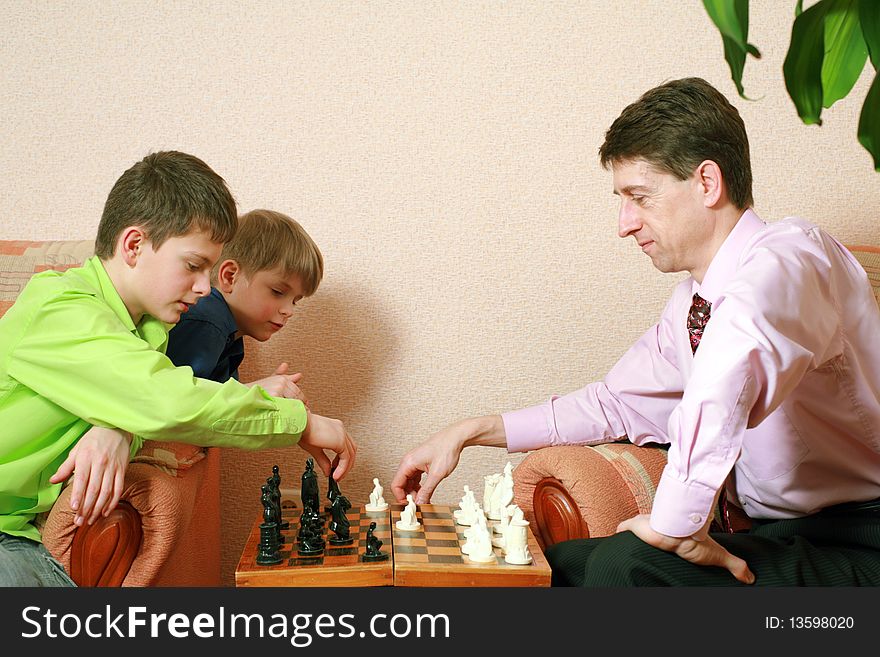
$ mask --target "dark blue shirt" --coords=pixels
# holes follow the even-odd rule
[[[238,379],[238,368],[244,357],[243,339],[235,337],[237,326],[233,315],[220,291],[212,287],[210,294],[202,298],[182,315],[180,321],[170,332],[166,354],[176,366],[190,366],[197,377],[223,382],[227,381],[230,377]]]

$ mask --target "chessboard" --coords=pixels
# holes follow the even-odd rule
[[[289,501],[282,501],[282,520],[289,523],[289,528],[281,531],[285,541],[280,550],[281,564],[268,566],[258,565],[256,559],[259,550],[261,517],[257,519],[244,547],[235,575],[236,587],[352,587],[393,586],[393,566],[391,540],[390,519],[388,511],[377,513],[367,513],[362,506],[350,509],[346,515],[351,523],[350,531],[353,544],[346,546],[333,546],[328,540],[333,532],[328,533],[329,515],[325,513],[325,521],[322,536],[327,542],[322,554],[315,556],[301,556],[297,554],[296,538],[301,510]],[[388,554],[388,560],[365,562],[362,557],[366,549],[366,534],[371,522],[378,523],[373,535],[382,541],[381,551]]]
[[[256,560],[259,546],[261,517],[257,519],[248,538],[235,573],[236,587],[291,586],[342,587],[397,586],[420,587],[546,587],[550,585],[550,568],[532,532],[528,530],[528,546],[533,562],[525,566],[506,563],[500,548],[495,548],[495,563],[475,563],[461,552],[466,527],[455,524],[450,506],[426,504],[418,506],[417,517],[422,526],[416,531],[402,531],[393,526],[404,505],[392,504],[389,511],[368,514],[362,506],[355,506],[346,514],[351,523],[352,545],[339,547],[327,543],[323,554],[313,557],[297,556],[295,543],[300,510],[289,502],[282,502],[282,516],[291,526],[282,532],[285,542],[281,548],[282,563],[269,566],[257,565]],[[378,522],[374,535],[382,541],[381,551],[389,554],[387,561],[363,562],[366,531],[371,521]],[[325,540],[329,538],[327,529],[328,517],[323,533]]]
[[[426,504],[418,506],[416,516],[422,527],[415,531],[401,531],[391,524],[394,564],[394,585],[416,587],[548,587],[550,583],[550,568],[532,532],[528,530],[528,548],[533,561],[527,565],[507,564],[500,548],[494,548],[495,562],[475,563],[460,551],[465,542],[464,527],[455,523],[451,506]],[[392,521],[398,520],[404,505],[391,504]],[[490,528],[498,522],[488,521]]]

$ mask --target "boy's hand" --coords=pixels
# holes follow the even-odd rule
[[[286,362],[280,364],[273,375],[262,379],[245,384],[249,387],[256,385],[260,386],[271,396],[302,400],[308,407],[308,401],[297,384],[303,377],[302,373],[287,374],[288,366]]]
[[[347,433],[341,421],[308,412],[307,425],[300,438],[299,445],[312,455],[325,476],[329,476],[332,467],[334,479],[340,481],[354,464],[357,448],[353,440]],[[332,450],[337,455],[331,463],[324,451],[326,449]]]
[[[125,472],[129,463],[131,435],[120,430],[97,427],[92,427],[79,440],[71,450],[67,458],[49,480],[54,485],[69,478],[73,474],[72,493],[70,499],[71,508],[76,512],[74,523],[79,526],[86,522],[91,525],[102,515],[106,517],[116,507],[123,490]]]

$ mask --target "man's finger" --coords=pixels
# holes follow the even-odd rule
[[[68,479],[74,471],[75,459],[73,453],[71,452],[55,473],[50,478],[50,483],[55,484],[60,483]]]
[[[442,479],[442,477],[434,476],[429,472],[421,483],[420,488],[415,499],[417,504],[429,504],[436,487]]]
[[[290,376],[290,380],[294,383],[298,383],[303,378],[303,374],[301,373],[295,373],[291,375]]]
[[[278,375],[282,375],[286,373],[288,369],[288,363],[284,362],[282,362],[276,369],[274,373],[274,374]]]

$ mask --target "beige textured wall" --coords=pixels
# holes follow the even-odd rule
[[[609,178],[594,157],[607,125],[644,90],[668,79],[698,74],[735,97],[720,41],[699,0],[593,0],[589,2],[157,3],[3,2],[0,180],[0,239],[88,238],[93,235],[107,193],[120,172],[152,150],[175,149],[196,153],[226,178],[243,211],[264,206],[294,215],[315,238],[326,256],[326,281],[276,340],[302,372],[316,412],[343,418],[360,444],[359,464],[342,488],[354,501],[365,501],[373,475],[388,483],[404,450],[458,417],[516,409],[599,378],[658,312],[677,277],[661,277],[632,243],[616,237],[616,205]],[[745,119],[752,143],[756,209],[768,221],[795,213],[814,220],[846,242],[877,242],[878,176],[855,138],[858,111],[869,81],[865,74],[852,95],[828,111],[824,127],[802,126],[784,90],[781,73],[794,2],[752,2],[751,38],[765,58],[747,63],[746,88],[754,102],[733,98]],[[259,508],[259,482],[280,461],[288,483],[298,478],[303,452],[295,450],[225,457],[225,578],[229,583],[242,538]],[[464,484],[476,485],[508,460],[501,450],[467,450],[457,473],[434,499],[456,501]],[[250,366],[259,372],[275,364],[258,360]],[[614,310],[617,300],[625,300],[625,315]]]

